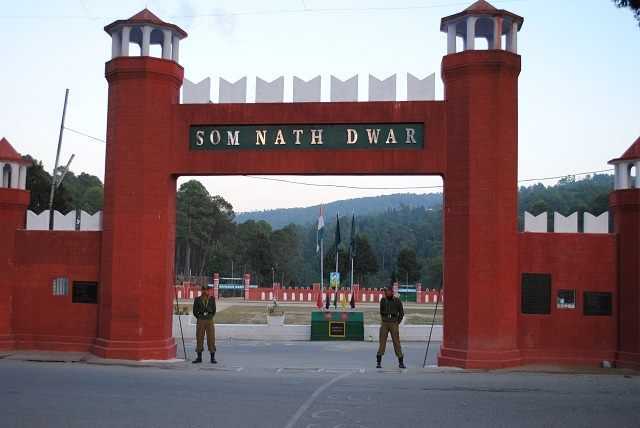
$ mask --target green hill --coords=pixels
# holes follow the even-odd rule
[[[337,211],[342,215],[349,215],[353,212],[360,216],[371,215],[398,209],[403,206],[411,208],[422,207],[428,209],[437,207],[442,204],[442,193],[418,194],[404,193],[398,194],[358,198],[331,202],[324,205],[326,219],[334,219]],[[316,222],[319,214],[320,205],[315,205],[311,207],[278,209],[249,212],[236,214],[235,220],[238,224],[249,220],[260,221],[265,221],[271,225],[273,229],[279,229],[289,224],[304,225]]]

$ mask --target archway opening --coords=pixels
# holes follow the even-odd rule
[[[427,327],[433,323],[441,330],[443,316],[442,295],[443,249],[442,178],[426,176],[215,176],[211,177],[182,177],[178,180],[176,203],[176,244],[175,259],[177,312],[187,315],[203,284],[215,284],[222,309],[215,317],[218,324],[250,325],[269,323],[268,308],[275,300],[285,313],[284,326],[309,325],[312,312],[325,305],[333,271],[339,273],[339,301],[333,291],[329,291],[330,307],[348,311],[352,300],[357,310],[364,312],[365,325],[379,324],[379,302],[387,285],[394,284],[407,314],[406,324]],[[338,220],[340,225],[340,239],[336,271],[336,231]],[[321,213],[324,225],[323,232],[317,231]],[[431,358],[435,364],[435,347]]]

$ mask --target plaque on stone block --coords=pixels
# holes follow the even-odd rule
[[[332,337],[345,337],[346,335],[346,322],[342,321],[333,321],[329,322],[329,336]]]
[[[521,281],[521,310],[523,314],[550,314],[551,298],[551,275],[538,273],[523,273]]]
[[[584,308],[583,312],[585,316],[612,316],[612,293],[608,292],[584,292]]]
[[[74,280],[73,284],[72,299],[72,303],[82,303],[97,304],[97,292],[98,282],[75,282]]]

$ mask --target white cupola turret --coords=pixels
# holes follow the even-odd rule
[[[517,53],[517,34],[522,26],[524,18],[505,10],[497,9],[486,1],[479,0],[463,11],[441,19],[441,31],[447,33],[447,54],[455,54],[458,35],[463,38],[463,50],[476,50],[475,38],[483,38],[487,40],[488,49],[506,50],[513,53]],[[502,35],[506,35],[506,48],[502,47]]]
[[[32,164],[27,160],[23,159],[21,155],[13,148],[6,138],[2,138],[0,141],[0,188],[9,188],[25,190],[26,188],[26,178],[27,168]]]
[[[621,157],[612,160],[607,163],[614,165],[615,171],[614,190],[632,189],[630,188],[640,189],[640,136],[625,152]]]
[[[103,28],[112,37],[112,58],[125,56],[129,56],[129,47],[130,43],[136,43],[140,48],[140,56],[146,57],[150,56],[150,45],[160,45],[162,49],[161,58],[178,62],[179,60],[179,41],[187,37],[187,33],[176,25],[164,22],[146,8],[145,9],[126,20],[117,20]]]

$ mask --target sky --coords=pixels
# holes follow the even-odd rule
[[[439,31],[440,18],[464,10],[473,0],[277,0],[269,2],[249,0],[91,0],[27,1],[4,3],[0,11],[0,137],[6,137],[18,151],[41,160],[50,172],[54,162],[65,88],[70,89],[66,126],[103,140],[106,132],[107,84],[104,78],[104,63],[110,59],[111,42],[103,27],[114,20],[128,18],[146,6],[163,20],[180,25],[190,34],[180,45],[180,63],[185,69],[185,77],[196,82],[206,77],[212,77],[213,100],[217,99],[217,81],[220,76],[231,82],[248,75],[248,98],[252,101],[256,75],[268,81],[285,75],[285,101],[290,100],[293,75],[309,79],[321,74],[323,100],[327,99],[331,73],[343,79],[359,74],[360,95],[366,98],[368,74],[381,78],[397,73],[399,98],[406,96],[406,72],[422,77],[436,72],[436,99],[443,99],[440,64],[446,49],[446,35]],[[615,8],[610,0],[494,0],[492,4],[525,17],[524,25],[518,37],[518,49],[523,61],[519,82],[519,179],[559,176],[610,168],[605,162],[620,155],[640,134],[638,111],[640,96],[640,28],[629,10]],[[284,207],[307,206],[340,199],[408,191],[422,194],[439,189],[367,190],[314,187],[280,183],[246,177],[201,177],[210,192],[224,196],[238,212]],[[75,153],[71,170],[104,177],[104,143],[66,131],[64,135],[61,164]],[[442,185],[440,177],[308,177],[291,178],[297,181],[365,187],[425,187]]]

